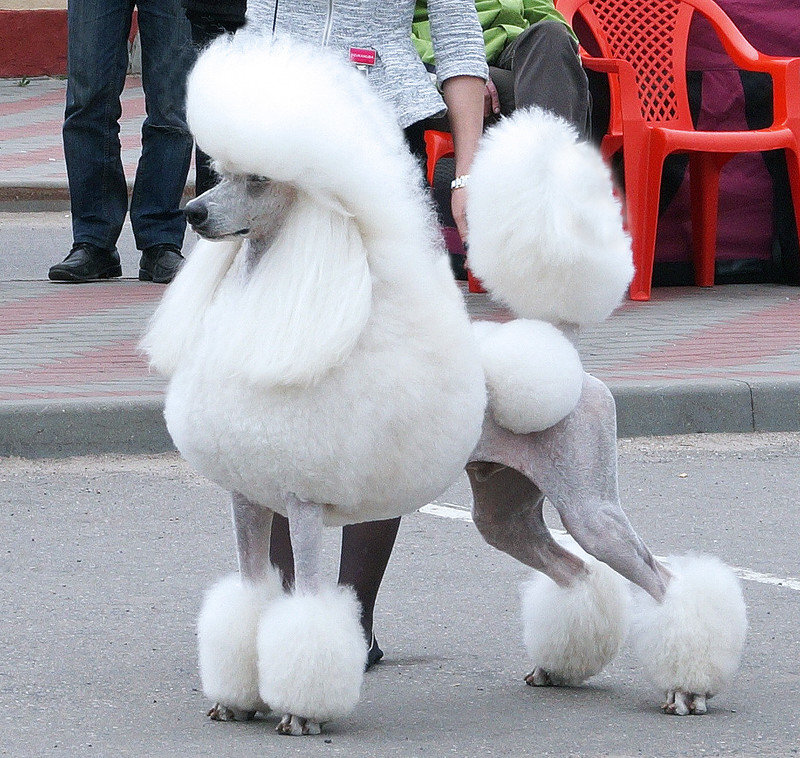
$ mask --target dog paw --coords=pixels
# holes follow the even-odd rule
[[[550,675],[547,671],[540,667],[537,667],[523,679],[528,686],[554,686],[556,683],[552,680]]]
[[[321,730],[320,724],[305,718],[289,714],[285,714],[277,726],[276,731],[281,734],[294,736],[311,735],[316,735],[320,734]]]
[[[256,711],[244,710],[229,707],[217,702],[206,714],[210,719],[220,721],[247,721],[251,720],[255,717]]]
[[[665,713],[669,714],[682,716],[687,715],[701,715],[707,713],[707,695],[689,692],[681,690],[670,690],[667,694],[667,701],[662,705],[662,709]]]

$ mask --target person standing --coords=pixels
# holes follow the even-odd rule
[[[56,281],[85,282],[119,277],[122,273],[116,246],[128,208],[128,189],[121,159],[119,135],[120,101],[128,66],[128,46],[134,3],[130,0],[68,0],[67,94],[63,135],[72,217],[73,246],[66,258],[49,269],[49,278]],[[180,0],[136,0],[142,52],[142,78],[147,114],[142,127],[142,151],[136,172],[130,204],[130,217],[137,249],[141,250],[139,280],[163,283],[170,282],[183,262],[181,252],[186,222],[180,206],[191,158],[192,142],[185,120],[184,109],[186,76],[193,59],[189,23],[180,6]]]

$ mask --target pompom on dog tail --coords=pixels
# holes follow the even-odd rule
[[[623,228],[620,202],[614,197],[610,172],[595,147],[579,141],[577,133],[567,122],[540,108],[522,109],[487,132],[472,166],[467,212],[470,231],[469,263],[472,271],[490,291],[521,317],[559,323],[585,324],[603,321],[620,304],[633,273],[630,239]]]

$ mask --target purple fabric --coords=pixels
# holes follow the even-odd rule
[[[773,234],[772,187],[770,176],[759,154],[742,154],[732,159],[721,173],[717,260],[752,259],[770,259]],[[736,67],[728,57],[710,25],[700,14],[696,14],[691,28],[687,67],[691,70],[703,71],[703,93],[698,128],[705,130],[746,130],[743,89]],[[716,0],[752,45],[766,54],[800,56],[800,4],[795,0]],[[689,261],[691,256],[690,206],[687,174],[676,196],[660,218],[656,247],[656,262]]]

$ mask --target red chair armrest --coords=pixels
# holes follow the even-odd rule
[[[644,121],[640,106],[640,96],[634,69],[629,62],[621,59],[602,58],[589,55],[582,47],[580,53],[582,62],[585,67],[599,72],[617,75],[620,86],[622,117],[624,121]]]

